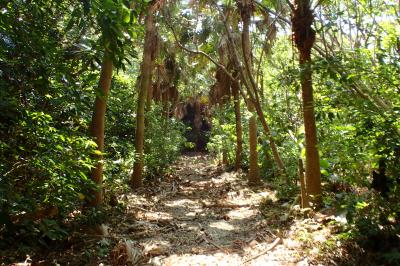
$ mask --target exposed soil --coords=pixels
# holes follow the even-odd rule
[[[122,195],[118,200],[126,204],[126,211],[110,218],[108,224],[102,226],[102,236],[85,235],[77,233],[71,237],[68,250],[49,252],[47,259],[42,259],[40,265],[55,265],[55,261],[61,265],[131,265],[318,265],[317,261],[323,264],[336,264],[328,259],[334,254],[323,255],[322,244],[331,237],[332,226],[327,226],[334,216],[320,213],[302,212],[291,204],[277,201],[274,192],[266,185],[255,187],[249,187],[243,174],[233,172],[225,172],[209,155],[194,153],[185,155],[172,167],[170,173],[160,181],[152,183],[131,193]],[[39,259],[32,258],[33,262],[39,263]],[[336,254],[342,250],[335,250]]]
[[[128,207],[128,212],[125,220],[112,226],[115,230],[111,230],[111,234],[121,234],[120,225],[124,223],[125,233],[142,251],[142,264],[155,265],[308,265],[319,253],[319,243],[324,242],[330,233],[328,228],[320,225],[317,220],[321,221],[326,217],[322,214],[305,220],[301,219],[290,221],[288,204],[278,203],[274,193],[267,185],[249,188],[244,175],[233,172],[225,172],[207,155],[194,153],[183,156],[172,168],[171,174],[156,186],[143,188],[123,197]]]

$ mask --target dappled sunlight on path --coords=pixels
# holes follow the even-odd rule
[[[277,202],[274,194],[266,185],[250,189],[244,177],[234,172],[224,172],[208,155],[200,154],[185,155],[172,167],[170,172],[163,180],[134,191],[122,198],[127,204],[127,217],[117,225],[119,235],[124,235],[142,249],[142,265],[308,265],[306,256],[301,249],[301,243],[290,238],[289,223],[285,224],[286,231],[279,229],[279,219],[287,209],[279,204],[269,206],[272,217],[265,218],[260,211],[260,204],[266,201]]]

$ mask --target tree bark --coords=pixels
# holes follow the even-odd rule
[[[242,34],[242,50],[243,54],[244,62],[246,66],[247,73],[249,78],[253,75],[252,56],[251,50],[250,35],[249,29],[250,27],[250,21],[252,13],[252,0],[243,0],[239,2],[239,4],[241,15],[243,25]]]
[[[164,92],[162,94],[162,100],[163,110],[163,114],[166,119],[169,117],[169,87],[165,87],[164,90]]]
[[[146,99],[147,97],[146,102],[146,108],[144,108],[148,111],[151,110],[151,106],[153,98],[153,85],[151,81],[150,83],[149,81],[147,92]],[[150,74],[150,81],[152,80],[152,74]]]
[[[235,170],[238,171],[242,166],[242,160],[243,142],[243,138],[241,116],[240,103],[238,83],[239,82],[236,81],[232,82],[232,91],[234,103],[235,116],[236,136],[236,144],[235,165]]]
[[[313,207],[320,207],[322,199],[320,165],[316,125],[314,111],[314,105],[312,81],[311,56],[311,50],[315,42],[315,32],[311,27],[314,19],[314,15],[310,6],[310,1],[306,0],[295,0],[292,16],[292,27],[294,42],[299,52],[299,62],[301,70],[301,81],[303,108],[303,112],[305,132],[305,141],[306,159],[305,168],[306,190],[309,200]]]
[[[242,34],[242,49],[244,61],[246,65],[247,77],[251,77],[253,73],[250,37],[250,31],[249,33],[251,15],[253,11],[252,0],[243,0],[238,2],[238,4],[243,25]],[[249,136],[250,156],[249,161],[250,167],[248,177],[248,182],[253,185],[260,183],[260,179],[258,165],[257,140],[257,122],[256,118],[253,113],[249,121]],[[253,101],[249,100],[247,104],[250,112],[254,113],[254,108]]]
[[[240,91],[246,103],[250,101],[254,104],[256,111],[258,117],[261,123],[263,129],[269,140],[270,146],[274,160],[278,167],[280,171],[285,173],[286,171],[284,164],[280,156],[273,137],[270,130],[265,118],[258,98],[257,91],[257,86],[252,76],[250,42],[249,31],[250,20],[251,16],[245,12],[249,12],[251,15],[252,9],[249,7],[245,7],[245,5],[250,5],[252,2],[248,0],[241,2],[238,1],[238,5],[241,12],[242,19],[248,22],[243,22],[242,43],[242,51],[248,55],[243,57],[245,62],[246,68],[246,72],[245,74],[242,66],[241,66],[238,53],[235,47],[235,43],[233,37],[227,24],[227,19],[224,15],[224,24],[230,44],[229,48],[230,48],[233,60],[239,72],[242,81],[247,90],[248,95],[250,99],[246,99],[245,93],[241,90]],[[247,39],[249,41],[243,41],[243,39]],[[248,79],[245,79],[247,75]]]
[[[258,166],[257,140],[257,123],[255,115],[253,114],[249,120],[249,145],[250,151],[249,166],[248,181],[250,185],[256,185],[260,183],[261,183]],[[254,108],[250,100],[249,103],[248,108],[250,112],[254,112]]]
[[[111,83],[113,68],[113,64],[112,60],[107,52],[104,55],[104,57],[101,69],[99,84],[99,89],[96,95],[94,110],[92,117],[92,121],[90,127],[90,135],[94,138],[97,145],[97,150],[102,153],[104,149],[104,130],[106,107],[107,98],[109,94]],[[95,206],[101,205],[103,201],[103,192],[102,188],[103,174],[103,154],[94,155],[98,161],[95,167],[91,171],[91,179],[95,182],[98,187],[93,193],[94,198],[91,200],[90,205]]]
[[[149,7],[147,15],[145,19],[145,36],[143,56],[143,60],[141,68],[141,73],[140,88],[137,107],[137,112],[136,123],[137,123],[135,135],[135,146],[136,158],[134,164],[134,168],[133,172],[131,176],[131,188],[137,188],[142,186],[143,180],[143,175],[144,155],[143,151],[144,145],[144,139],[145,121],[144,114],[147,97],[147,93],[149,86],[151,83],[151,76],[153,65],[152,55],[154,52],[154,44],[153,42],[155,33],[154,26],[154,15],[151,6]]]
[[[308,208],[309,206],[309,200],[307,196],[305,179],[304,172],[303,162],[302,159],[299,159],[298,162],[298,176],[300,181],[301,195],[301,207],[304,208]]]
[[[147,45],[149,45],[150,43],[151,48],[150,52],[151,56],[151,68],[149,80],[147,86],[146,105],[145,110],[150,112],[152,103],[154,96],[154,85],[152,81],[153,79],[153,69],[155,68],[154,63],[156,59],[159,55],[160,50],[159,49],[159,37],[157,28],[153,25],[153,29],[151,37],[151,39]],[[157,80],[157,85],[155,86],[158,86],[158,82]],[[159,81],[159,76],[158,79]]]
[[[263,113],[259,102],[256,102],[255,105],[256,112],[261,123],[263,129],[268,138],[271,150],[274,160],[278,167],[282,172],[286,172],[285,167],[283,162],[281,158],[270,129],[267,123]]]

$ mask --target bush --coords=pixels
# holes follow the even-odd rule
[[[112,90],[108,99],[108,105],[106,117],[105,140],[105,153],[104,180],[106,189],[113,191],[119,188],[124,188],[124,184],[128,185],[129,173],[133,167],[135,156],[134,138],[135,134],[136,100],[136,95],[134,89],[135,79],[123,73],[119,73],[113,77],[112,84]]]
[[[92,140],[73,129],[57,126],[50,115],[42,112],[25,111],[20,120],[10,133],[14,136],[7,142],[2,141],[0,157],[2,166],[0,170],[0,221],[8,227],[11,226],[11,220],[24,221],[20,217],[37,213],[44,209],[51,207],[55,208],[60,216],[65,216],[82,204],[83,199],[89,195],[88,191],[94,188],[93,182],[87,177],[93,164],[91,154],[96,150],[96,145]],[[41,232],[40,228],[49,228],[42,225],[37,229]],[[48,221],[47,225],[54,227]]]
[[[400,228],[399,221],[400,215],[399,196],[393,195],[389,198],[384,198],[374,192],[369,192],[360,195],[354,194],[348,194],[341,200],[339,205],[346,214],[347,222],[347,227],[346,231],[351,234],[352,238],[356,240],[360,247],[365,250],[368,254],[372,254],[376,253],[379,255],[371,258],[375,263],[392,265],[400,263],[400,240],[398,236],[400,233]]]
[[[145,136],[146,136],[145,143],[145,172],[148,177],[156,176],[162,173],[169,164],[176,160],[179,155],[181,150],[184,146],[186,139],[183,137],[185,128],[182,122],[179,121],[174,118],[167,118],[162,115],[162,106],[153,103],[152,109],[146,113],[145,117],[146,121]]]
[[[223,149],[226,152],[228,161],[228,166],[233,166],[235,162],[236,146],[236,129],[234,108],[232,104],[227,103],[221,108],[213,107],[213,116],[211,124],[210,140],[207,144],[208,151],[218,156],[222,156]],[[248,123],[249,115],[242,113],[242,127],[243,133],[242,137],[243,141],[242,168],[247,169],[249,164],[248,159],[248,146],[249,148],[248,139]]]

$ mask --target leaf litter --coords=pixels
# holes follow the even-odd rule
[[[126,206],[125,212],[111,212],[106,224],[100,226],[96,234],[88,234],[83,230],[75,232],[69,239],[70,243],[60,250],[49,251],[44,259],[40,259],[38,265],[167,265],[233,265],[336,265],[330,257],[346,256],[345,249],[337,249],[329,254],[323,254],[323,242],[332,241],[335,228],[329,225],[335,216],[330,213],[314,213],[309,210],[301,210],[298,205],[280,202],[267,183],[251,188],[247,183],[245,175],[241,172],[227,172],[209,155],[199,153],[185,154],[173,165],[168,173],[161,179],[149,182],[142,187],[119,196],[118,201]],[[39,260],[32,256],[33,266]]]
[[[180,160],[171,167],[171,172],[163,180],[136,190],[121,197],[127,207],[126,217],[121,217],[116,224],[111,225],[111,234],[122,235],[127,239],[135,241],[135,245],[141,247],[142,256],[138,265],[317,265],[316,258],[321,262],[319,246],[329,238],[330,232],[328,227],[322,226],[316,219],[322,220],[320,216],[307,218],[294,216],[303,215],[299,209],[282,219],[289,211],[287,206],[278,202],[273,191],[266,185],[255,187],[249,187],[244,175],[240,172],[227,172],[208,155],[195,153],[182,156]],[[265,201],[272,203],[263,207]]]

